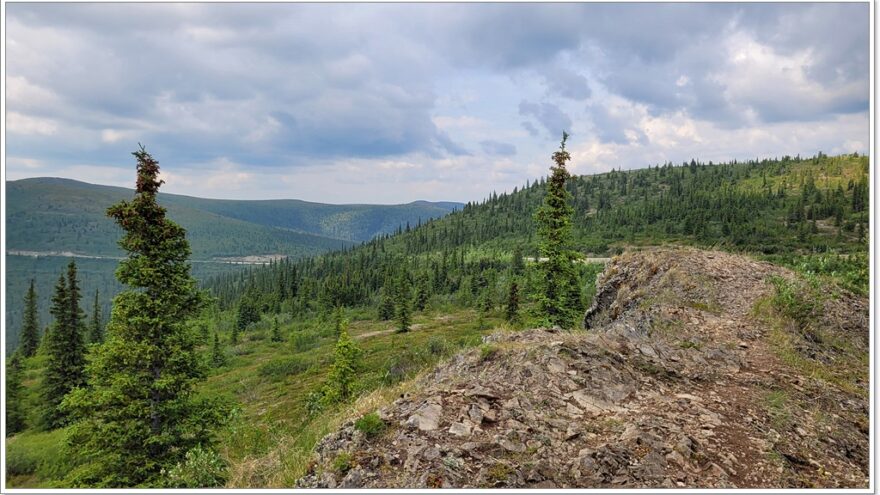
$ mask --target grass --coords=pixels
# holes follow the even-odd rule
[[[767,326],[770,346],[778,358],[804,376],[820,380],[847,392],[863,396],[868,395],[867,378],[869,355],[827,329],[821,320],[822,308],[822,299],[829,291],[818,279],[809,277],[803,280],[770,279],[774,286],[774,293],[756,302],[752,313]],[[831,355],[834,359],[818,359],[818,355]],[[813,349],[813,355],[804,352],[805,347]]]
[[[221,369],[204,384],[201,392],[210,395],[231,395],[241,404],[240,419],[236,421],[236,431],[221,434],[221,451],[230,465],[230,486],[288,487],[305,473],[314,446],[320,438],[338,428],[347,417],[361,416],[361,422],[381,405],[395,399],[417,374],[459,349],[478,346],[485,331],[476,330],[474,311],[460,309],[452,312],[429,311],[416,314],[413,323],[416,329],[403,335],[393,332],[394,323],[369,319],[368,315],[351,311],[349,331],[362,352],[355,390],[360,398],[353,403],[334,406],[313,416],[308,409],[308,396],[322,387],[331,362],[333,345],[332,322],[294,321],[282,329],[291,337],[281,344],[263,340],[243,344],[254,352],[236,357],[229,367]],[[500,315],[491,314],[486,320],[491,329],[501,324]],[[287,363],[310,363],[310,367],[293,366],[297,373],[287,374]],[[361,425],[371,431],[376,424]]]
[[[778,430],[785,430],[791,421],[791,415],[789,411],[788,396],[785,391],[779,390],[774,390],[767,393],[764,398],[765,406],[771,418],[772,425]]]
[[[386,430],[386,424],[379,417],[377,413],[369,413],[356,420],[354,426],[356,430],[360,431],[368,438],[374,438]]]

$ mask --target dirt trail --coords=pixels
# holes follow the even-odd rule
[[[412,393],[377,411],[388,429],[376,438],[367,438],[350,422],[318,443],[312,471],[297,484],[303,487],[349,488],[452,487],[727,488],[868,487],[867,301],[842,291],[824,301],[819,334],[809,333],[762,309],[774,289],[768,279],[772,276],[795,280],[792,271],[731,254],[690,249],[658,249],[625,254],[611,260],[600,277],[594,305],[586,315],[589,331],[566,333],[543,329],[492,334],[484,339],[487,347],[455,356],[419,380]]]

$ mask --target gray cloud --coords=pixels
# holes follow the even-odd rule
[[[489,155],[504,156],[511,156],[515,155],[517,151],[515,145],[508,143],[492,140],[482,140],[480,144],[484,152]]]
[[[519,111],[520,115],[534,118],[540,124],[544,127],[550,137],[554,137],[561,136],[563,131],[570,132],[573,124],[571,118],[567,115],[557,106],[548,102],[534,103],[524,100],[519,103]]]
[[[7,6],[7,148],[11,155],[64,165],[75,163],[117,165],[139,140],[161,155],[197,168],[221,159],[244,166],[285,167],[325,166],[352,160],[446,160],[514,155],[525,161],[564,130],[587,134],[613,146],[650,145],[639,119],[688,118],[731,132],[793,122],[827,126],[845,116],[867,115],[869,91],[869,6],[865,4],[737,4],[733,3],[639,4],[87,4],[12,3]],[[434,124],[437,117],[467,119],[482,124]],[[453,92],[463,103],[453,111],[448,103]],[[862,135],[840,141],[864,142]]]

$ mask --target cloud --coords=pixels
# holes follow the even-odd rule
[[[535,103],[524,100],[519,103],[519,115],[533,118],[544,127],[550,137],[554,138],[562,135],[563,130],[570,132],[572,128],[572,119],[562,111],[559,107],[552,103],[547,102]]]
[[[504,156],[512,156],[516,154],[516,146],[511,144],[492,140],[482,140],[480,144],[484,152],[489,155]]]
[[[355,198],[359,201],[426,198],[469,200],[546,173],[548,150],[566,129],[582,147],[585,170],[643,165],[672,157],[754,157],[766,153],[808,154],[815,148],[865,152],[868,135],[870,7],[866,4],[730,3],[675,4],[613,3],[559,4],[15,4],[7,5],[7,143],[9,176],[80,174],[100,182],[131,177],[130,151],[141,141],[161,160],[172,190],[218,196]],[[389,164],[418,164],[420,168],[393,168]],[[234,190],[223,181],[242,179]]]

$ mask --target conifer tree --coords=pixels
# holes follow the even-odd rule
[[[523,253],[522,248],[518,243],[513,249],[511,265],[511,270],[514,275],[521,275],[525,268],[523,257]]]
[[[343,320],[334,353],[334,360],[329,373],[327,382],[323,390],[323,401],[327,404],[347,401],[352,397],[354,388],[355,379],[360,351],[349,335],[347,329],[347,322]]]
[[[381,320],[390,320],[395,317],[394,299],[389,286],[387,286],[382,289],[381,294],[378,315]]]
[[[89,342],[94,343],[101,343],[104,339],[104,332],[101,311],[99,303],[99,292],[96,288],[94,299],[92,317],[89,323]]]
[[[184,459],[186,452],[199,445],[210,448],[210,427],[219,420],[222,409],[215,404],[196,403],[193,398],[193,385],[203,377],[204,369],[195,349],[195,336],[187,322],[202,308],[206,299],[190,275],[189,248],[184,229],[166,217],[166,210],[156,202],[160,184],[158,163],[142,148],[134,153],[137,160],[137,180],[134,200],[117,202],[107,212],[125,232],[118,245],[129,254],[118,266],[115,276],[129,288],[115,296],[105,342],[96,348],[88,368],[89,387],[79,389],[70,394],[63,405],[80,419],[72,428],[68,442],[76,458],[89,461],[88,469],[79,470],[72,481],[76,486],[127,487],[156,485],[163,469],[169,469]]]
[[[419,277],[414,305],[416,311],[422,311],[426,308],[429,297],[428,279],[426,275],[423,275]]]
[[[575,257],[570,248],[571,240],[571,218],[574,210],[570,204],[571,195],[565,187],[570,176],[565,165],[570,159],[570,154],[564,149],[569,134],[564,131],[559,151],[551,155],[555,165],[551,167],[551,174],[546,183],[547,187],[543,203],[535,215],[540,241],[539,248],[540,256],[547,258],[546,262],[538,263],[542,274],[540,290],[537,296],[538,317],[546,324],[569,328],[574,326],[577,315],[577,301],[572,300],[573,289],[572,285],[577,283],[575,270],[573,264]]]
[[[505,314],[507,321],[512,322],[518,321],[519,317],[519,287],[516,281],[512,281],[509,286],[507,302],[505,309]]]
[[[271,341],[275,342],[279,342],[283,341],[277,316],[273,318],[273,323],[271,337]]]
[[[224,351],[221,346],[218,334],[215,331],[212,349],[212,356],[211,360],[214,367],[221,367],[226,364],[226,359]]]
[[[49,429],[57,428],[68,424],[69,414],[60,407],[63,399],[69,392],[85,384],[85,352],[83,314],[79,306],[79,288],[76,276],[76,263],[72,261],[68,264],[67,277],[60,275],[52,301],[51,313],[55,319],[47,338],[46,349],[48,357],[42,385],[43,401],[42,427]]]
[[[31,279],[29,288],[25,298],[24,320],[20,338],[20,349],[23,357],[30,357],[35,354],[40,343],[39,326],[37,310],[37,297],[35,289],[35,281]]]
[[[15,352],[8,361],[7,365],[6,382],[6,421],[5,432],[7,437],[24,430],[26,427],[26,418],[23,400],[23,392],[22,377],[23,371],[22,356],[20,352]]]
[[[411,313],[410,304],[411,292],[408,275],[406,271],[402,271],[398,281],[397,286],[395,301],[396,318],[398,325],[397,331],[400,333],[409,332],[411,323]]]

